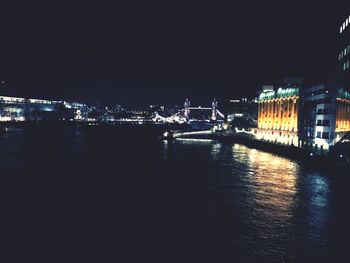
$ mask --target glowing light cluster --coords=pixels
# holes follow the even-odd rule
[[[297,131],[298,111],[298,103],[299,97],[294,96],[296,97],[279,98],[268,100],[264,100],[259,102],[258,111],[258,127],[264,129],[280,130],[293,131]]]
[[[298,143],[297,129],[298,121],[299,87],[289,87],[287,88],[279,88],[277,91],[273,90],[265,90],[259,95],[258,116],[258,128],[254,132],[256,139],[291,145],[297,145]]]
[[[350,131],[350,99],[347,99],[337,98],[336,117],[336,132],[341,132]]]
[[[346,18],[346,19],[340,27],[340,34],[345,30],[350,23],[350,16]]]
[[[54,104],[58,102],[54,101],[47,100],[37,99],[29,99],[29,101],[28,99],[29,103],[38,104]]]
[[[25,103],[25,99],[23,98],[12,97],[0,96],[0,103],[6,103],[4,104],[13,103]]]

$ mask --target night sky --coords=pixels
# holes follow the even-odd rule
[[[195,104],[207,105],[214,97],[223,102],[235,97],[254,96],[263,84],[271,84],[286,76],[301,76],[312,82],[327,80],[333,73],[337,56],[336,39],[345,6],[333,1],[245,1],[245,4],[233,1],[226,5],[202,2],[181,4],[175,1],[151,2],[131,2],[127,5],[117,4],[104,5],[99,1],[94,4],[81,3],[58,4],[27,1],[26,5],[14,5],[1,3],[0,16],[0,78],[6,82],[1,85],[0,95],[6,95],[58,99],[69,99],[91,103],[110,104],[119,103],[129,107],[142,107],[149,104],[181,105],[187,96]],[[350,14],[350,3],[347,8]]]

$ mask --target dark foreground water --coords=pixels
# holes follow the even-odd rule
[[[240,145],[224,144],[211,141],[181,140],[173,143],[156,140],[151,135],[129,130],[105,129],[94,127],[83,129],[76,127],[46,128],[14,129],[0,135],[0,218],[1,262],[322,262],[350,262],[349,234],[350,226],[349,208],[350,188],[346,172],[341,170],[312,168],[304,164]]]

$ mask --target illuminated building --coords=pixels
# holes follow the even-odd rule
[[[350,96],[349,97],[350,91],[350,40],[350,13],[346,13],[342,18],[340,24],[338,40],[339,45],[338,48],[338,79],[339,87],[336,92],[336,132],[340,133],[345,132],[350,130],[349,102]]]
[[[299,143],[301,147],[306,148],[317,154],[325,154],[329,153],[330,149],[338,143],[350,130],[350,92],[348,91],[350,87],[350,18],[349,14],[343,17],[340,25],[338,39],[338,68],[336,78],[331,84],[322,84],[305,88],[300,94],[300,105],[298,129]]]
[[[227,114],[227,120],[233,127],[249,129],[250,128],[257,128],[258,110],[258,103],[257,98],[250,100],[247,98],[242,98],[240,99],[231,99],[230,101],[230,105],[229,109],[226,110]]]
[[[24,114],[26,106],[26,100],[23,98],[10,97],[4,96],[0,96],[0,120],[1,122],[10,121],[23,121],[24,119]]]
[[[64,120],[69,120],[82,121],[87,120],[89,111],[87,105],[75,102],[57,101],[38,99],[29,99],[13,97],[4,96],[0,96],[0,121],[41,121]]]
[[[350,84],[350,13],[344,16],[343,15],[340,25],[338,39],[338,70],[340,83],[346,88],[348,88]]]
[[[300,107],[298,128],[299,143],[301,147],[309,149],[318,154],[325,154],[329,152],[330,147],[335,145],[350,129],[350,92],[347,91],[334,85],[319,84],[315,86],[309,87],[302,90],[300,94]]]
[[[295,84],[288,84],[283,87],[276,89],[272,86],[264,86],[263,89],[258,98],[258,128],[252,130],[257,139],[264,140],[276,143],[280,143],[290,145],[298,145],[298,138],[297,134],[298,126],[298,114],[299,92],[299,86]]]
[[[336,132],[340,133],[342,132],[346,132],[350,131],[350,92],[343,89],[338,89],[336,95],[337,93],[336,100]]]

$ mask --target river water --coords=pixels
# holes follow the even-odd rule
[[[126,129],[89,127],[72,127],[39,127],[11,129],[0,135],[0,203],[1,207],[0,232],[2,262],[331,262],[349,262],[348,238],[350,233],[349,181],[347,173],[340,168],[320,168],[237,144],[222,143],[206,140],[180,140],[173,142],[161,141],[141,129],[130,130]]]

